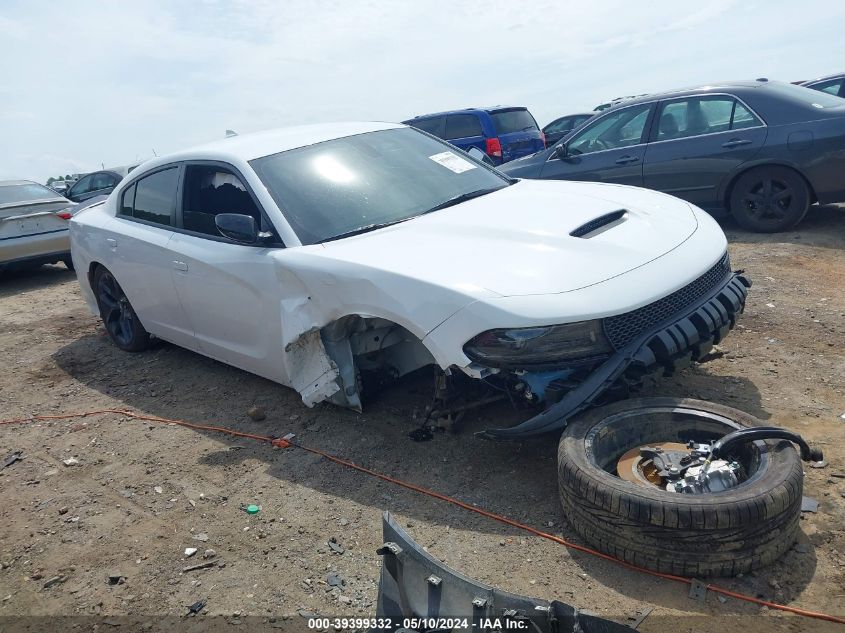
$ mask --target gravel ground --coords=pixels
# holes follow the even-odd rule
[[[192,602],[208,600],[203,613],[231,626],[252,615],[263,624],[304,610],[331,615],[373,615],[377,589],[382,510],[390,510],[418,543],[462,573],[513,592],[553,598],[620,620],[653,606],[640,631],[718,630],[706,616],[741,615],[747,631],[824,630],[827,625],[710,594],[704,603],[689,599],[686,586],[642,575],[336,465],[297,449],[280,450],[245,439],[101,414],[82,419],[0,427],[1,458],[18,449],[25,458],[0,471],[0,616],[183,616]],[[112,346],[81,300],[74,275],[58,265],[0,279],[0,418],[116,408],[264,434],[295,433],[300,442],[578,541],[562,513],[556,491],[556,441],[500,445],[475,439],[471,431],[519,418],[506,404],[491,405],[464,421],[458,433],[441,433],[428,443],[409,440],[415,414],[430,401],[430,375],[411,376],[385,392],[360,415],[325,404],[308,410],[294,391],[165,343],[141,354],[125,354]],[[704,398],[743,409],[769,423],[794,429],[824,448],[829,467],[807,470],[804,493],[820,501],[819,512],[804,514],[799,544],[777,564],[742,578],[720,581],[733,590],[799,607],[845,615],[845,478],[845,449],[845,379],[845,207],[814,208],[798,230],[776,235],[751,235],[726,224],[734,266],[744,268],[755,281],[740,326],[724,341],[724,356],[648,387],[642,394]],[[245,412],[255,405],[266,410],[266,419],[254,422]],[[333,572],[345,581],[342,587],[330,587],[325,579]],[[185,566],[214,562],[208,569],[185,572]],[[244,504],[260,505],[257,515],[244,513]],[[330,537],[342,546],[343,554],[328,547]]]

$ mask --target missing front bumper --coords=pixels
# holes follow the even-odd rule
[[[685,310],[683,316],[674,315],[635,337],[604,362],[583,382],[563,396],[561,400],[536,416],[514,427],[488,429],[479,433],[481,437],[499,440],[518,440],[562,430],[571,417],[584,410],[628,372],[643,374],[659,367],[670,373],[678,362],[700,358],[712,344],[717,343],[736,325],[736,317],[742,312],[751,282],[739,272],[729,274],[714,290],[697,303]]]

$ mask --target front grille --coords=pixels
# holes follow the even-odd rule
[[[623,347],[643,332],[679,313],[709,293],[731,270],[729,257],[726,252],[719,262],[701,276],[686,286],[659,300],[630,312],[605,318],[603,324],[606,336],[615,349]]]

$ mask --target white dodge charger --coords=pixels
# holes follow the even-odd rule
[[[347,123],[296,127],[231,138],[149,161],[125,178],[104,203],[86,209],[71,220],[71,252],[84,296],[93,313],[101,315],[112,342],[125,351],[141,351],[156,337],[295,388],[308,406],[324,400],[358,409],[369,376],[398,377],[427,365],[491,384],[540,407],[539,415],[512,429],[489,429],[488,436],[522,437],[562,428],[568,418],[612,387],[625,386],[654,371],[669,372],[680,362],[698,359],[726,334],[743,308],[749,282],[729,267],[724,233],[708,214],[674,197],[642,189],[601,183],[522,181],[511,179],[437,138],[400,124]]]

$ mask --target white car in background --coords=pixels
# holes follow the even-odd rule
[[[446,143],[408,126],[380,123],[350,123],[298,127],[235,137],[145,162],[123,180],[105,202],[82,211],[71,222],[72,253],[83,295],[92,311],[102,317],[113,343],[127,351],[144,350],[154,336],[297,389],[307,406],[326,400],[360,410],[362,391],[371,375],[398,377],[427,365],[488,383],[543,407],[540,414],[516,428],[488,430],[489,436],[517,437],[555,430],[609,388],[656,370],[669,373],[677,362],[700,358],[731,329],[744,304],[748,282],[729,268],[724,233],[707,213],[671,196],[637,188],[593,183],[513,180]]]

